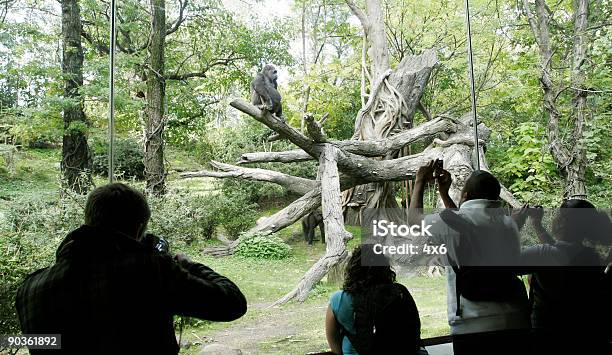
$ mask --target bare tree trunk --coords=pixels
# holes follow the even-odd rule
[[[152,23],[150,42],[148,48],[150,60],[147,76],[147,100],[145,124],[144,160],[145,170],[146,188],[149,193],[160,195],[165,193],[164,141],[163,136],[164,129],[165,97],[164,60],[166,30],[165,11],[165,0],[150,0]]]
[[[90,169],[90,155],[86,136],[88,125],[84,111],[84,103],[82,95],[79,91],[83,84],[83,63],[84,59],[81,39],[82,25],[80,15],[80,8],[77,0],[63,0],[61,4],[62,10],[62,36],[63,42],[62,51],[63,55],[62,66],[62,72],[64,83],[64,98],[68,101],[65,105],[63,111],[64,130],[63,139],[61,168],[63,175],[63,185],[68,188],[78,193],[87,193],[92,183]]]
[[[330,144],[326,144],[319,159],[319,173],[321,184],[321,201],[326,239],[326,253],[301,279],[295,289],[290,292],[277,301],[274,305],[284,303],[294,298],[301,302],[306,299],[310,291],[327,273],[331,267],[345,260],[347,256],[346,242],[353,237],[344,227],[344,221],[342,212],[340,187],[337,163],[338,148]]]

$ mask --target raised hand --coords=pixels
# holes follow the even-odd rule
[[[439,187],[439,191],[441,195],[448,195],[452,180],[451,174],[446,170],[440,168],[436,170],[436,174],[435,178],[437,182]]]
[[[436,161],[432,160],[427,163],[427,164],[422,166],[418,169],[416,173],[415,182],[421,182],[425,183],[429,182],[434,181],[435,162]]]

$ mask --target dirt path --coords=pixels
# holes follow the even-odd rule
[[[203,334],[206,344],[201,346],[200,351],[206,345],[212,343],[217,343],[240,349],[244,355],[257,354],[284,354],[299,353],[303,354],[308,351],[315,351],[325,344],[320,344],[323,334],[319,334],[318,328],[322,328],[323,324],[312,324],[312,313],[317,312],[323,320],[326,301],[321,302],[311,303],[288,307],[268,309],[269,304],[255,304],[250,307],[264,312],[260,316],[233,325],[225,329]],[[317,339],[312,339],[313,331],[313,325]],[[299,351],[295,348],[304,349]],[[262,346],[266,350],[261,350]]]

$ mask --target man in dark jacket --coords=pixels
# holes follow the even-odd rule
[[[231,321],[241,317],[247,310],[245,297],[233,282],[201,264],[192,262],[181,253],[173,258],[167,253],[156,251],[144,236],[151,211],[142,193],[122,184],[110,184],[98,188],[89,195],[85,210],[85,225],[73,231],[61,242],[56,254],[56,263],[50,267],[39,270],[28,276],[18,291],[16,305],[23,334],[61,334],[62,354],[115,354],[132,353],[155,354],[177,354],[179,349],[173,327],[173,315],[181,315],[216,321]]]

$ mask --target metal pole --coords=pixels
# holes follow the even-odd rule
[[[473,119],[474,131],[474,144],[476,161],[476,169],[480,171],[480,162],[478,140],[478,125],[476,109],[476,100],[475,91],[474,74],[473,61],[471,33],[471,27],[469,7],[469,0],[465,0],[467,32],[468,55],[470,84],[471,102]]]
[[[110,32],[109,66],[109,107],[108,130],[108,177],[109,183],[113,183],[115,179],[114,178],[114,127],[115,124],[114,119],[114,80],[115,58],[116,36],[116,0],[111,0]]]

